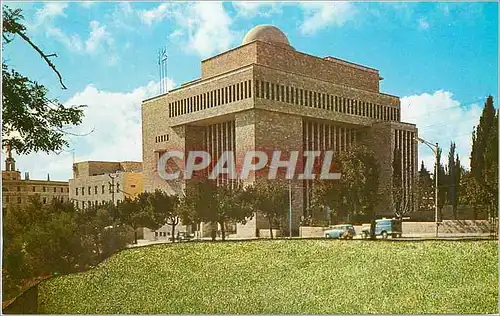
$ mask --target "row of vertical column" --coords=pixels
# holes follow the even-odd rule
[[[323,109],[344,113],[362,116],[389,121],[400,121],[400,109],[395,107],[378,104],[373,103],[341,96],[332,95],[320,92],[312,91],[291,86],[282,85],[264,81],[255,80],[255,97],[262,98],[282,102]]]
[[[338,153],[346,151],[358,141],[358,133],[356,129],[343,126],[338,126],[333,124],[321,123],[310,121],[303,121],[303,151],[321,151],[332,150]],[[313,180],[303,180],[304,212],[304,216],[308,217],[311,204],[311,196],[312,194]]]
[[[223,152],[227,151],[231,151],[235,160],[235,122],[232,120],[224,122],[205,126],[204,137],[204,146],[212,158],[208,170],[207,177],[212,172]],[[223,174],[218,176],[215,180],[218,185],[229,182],[228,175]]]
[[[416,171],[415,167],[416,161],[416,142],[414,141],[415,133],[411,131],[401,130],[394,130],[395,146],[399,150],[401,157],[402,174],[401,176],[403,189],[403,197],[405,202],[409,201],[410,205],[410,210],[414,210],[416,198],[415,195],[415,175]]]
[[[232,85],[185,98],[171,102],[168,105],[169,117],[173,117],[190,113],[241,100],[253,97],[252,96],[252,80],[247,80]]]

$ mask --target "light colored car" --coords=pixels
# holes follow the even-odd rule
[[[325,238],[330,238],[339,239],[343,238],[348,239],[352,239],[355,235],[355,231],[354,227],[350,224],[343,224],[339,225],[336,225],[329,228],[324,231]]]

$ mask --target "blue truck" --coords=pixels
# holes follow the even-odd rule
[[[375,233],[376,236],[380,236],[385,239],[389,236],[394,237],[402,237],[402,224],[401,220],[397,219],[387,219],[383,218],[385,219],[380,219],[376,220]],[[369,238],[370,234],[370,230],[369,225],[367,228],[363,229],[362,234],[363,238]]]

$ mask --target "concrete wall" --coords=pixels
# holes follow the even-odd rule
[[[270,230],[268,229],[259,229],[259,237],[262,238],[270,238]],[[280,237],[281,237],[281,231],[276,229],[273,229],[273,238]]]
[[[488,220],[444,220],[439,226],[439,233],[442,236],[448,234],[466,234],[471,236],[489,234],[493,228],[495,229]],[[403,222],[402,225],[403,236],[408,237],[417,236],[424,237],[428,236],[431,237],[435,236],[436,226],[434,222]],[[323,237],[324,233],[325,227],[300,226],[300,237],[306,238]],[[363,230],[363,226],[355,226],[356,234],[360,234]],[[366,224],[364,227],[369,227]]]
[[[438,232],[444,234],[489,234],[492,227],[490,222],[486,220],[446,220],[440,223]],[[417,234],[422,235],[435,235],[436,227],[435,222],[403,222],[403,236],[409,236]]]
[[[305,238],[320,237],[324,237],[324,233],[325,227],[302,226],[301,226],[299,229],[299,236]]]
[[[163,240],[167,240],[171,237],[172,227],[168,225],[161,226],[158,230],[154,231],[148,228],[143,228],[143,239],[150,240],[148,241]],[[177,232],[186,232],[191,233],[189,226],[177,225],[175,228],[175,233],[177,236]]]

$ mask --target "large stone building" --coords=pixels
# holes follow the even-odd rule
[[[13,207],[24,207],[34,195],[39,195],[42,203],[45,204],[51,203],[53,199],[56,199],[63,202],[68,201],[69,195],[68,181],[51,181],[48,174],[47,180],[31,180],[28,173],[26,171],[24,179],[21,178],[21,172],[16,169],[15,160],[12,156],[11,149],[7,146],[6,151],[7,156],[5,160],[5,170],[2,170],[2,208]]]
[[[201,61],[201,77],[166,93],[144,101],[142,106],[144,187],[147,192],[159,188],[179,194],[185,186],[185,180],[164,181],[158,174],[157,163],[163,153],[173,149],[185,151],[204,150],[210,152],[212,157],[218,157],[224,151],[233,149],[237,166],[241,166],[244,153],[251,150],[280,150],[284,152],[312,150],[324,150],[345,151],[355,143],[364,143],[374,151],[381,167],[381,182],[385,191],[392,180],[392,163],[394,149],[398,147],[403,167],[403,182],[408,193],[417,173],[417,145],[413,140],[417,133],[416,125],[400,121],[401,113],[400,98],[379,92],[379,83],[382,79],[378,70],[332,57],[321,58],[297,51],[291,46],[285,34],[274,26],[260,25],[249,31],[240,46]],[[302,216],[307,215],[310,204],[311,181],[293,179],[292,226],[295,235]],[[236,225],[237,236],[248,237],[259,235],[259,229],[268,225],[258,215],[245,225]],[[393,215],[390,206],[390,194],[384,194],[384,199],[376,209],[379,215]],[[256,178],[254,173],[246,181],[251,182]]]
[[[90,206],[99,205],[110,202],[118,203],[128,197],[133,198],[143,191],[143,182],[142,163],[130,161],[124,162],[87,161],[73,164],[73,177],[69,182],[69,198],[79,210]]]

